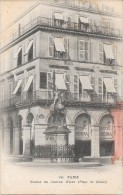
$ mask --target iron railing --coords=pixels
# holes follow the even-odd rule
[[[0,108],[6,108],[18,105],[19,104],[23,106],[24,104],[29,103],[46,102],[46,103],[51,102],[53,102],[53,91],[42,91],[36,90],[38,91],[32,91],[31,93],[27,92],[20,95],[14,95],[10,98],[0,101]],[[64,94],[63,101],[68,102],[73,102],[71,103],[78,102],[82,102],[89,103],[87,102],[94,103],[116,103],[122,101],[123,101],[123,97],[119,96],[116,94],[108,95],[106,98],[102,96],[104,95],[98,94],[92,94],[94,93],[87,94],[73,93],[69,92],[65,92]]]
[[[39,146],[35,146],[33,150],[33,157],[36,158],[51,158],[49,159],[56,158],[73,158],[75,156],[74,153],[74,145],[67,145],[69,146],[65,145],[66,146],[60,145],[37,145]]]
[[[75,31],[91,33],[94,33],[102,35],[117,36],[121,36],[121,33],[119,29],[111,28],[95,25],[90,25],[92,24],[85,25],[81,23],[70,22],[66,21],[59,23],[57,23],[55,19],[46,18],[42,17],[39,16],[31,22],[24,26],[20,28],[17,32],[13,34],[13,39],[15,39],[22,35],[33,28],[39,25],[39,26],[50,27],[61,29],[63,29]]]

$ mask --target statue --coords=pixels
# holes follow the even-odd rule
[[[52,121],[54,125],[63,126],[67,125],[66,124],[66,110],[64,104],[64,94],[65,92],[63,91],[59,91],[57,88],[54,93],[54,100],[53,105],[52,103],[50,107],[51,113]]]

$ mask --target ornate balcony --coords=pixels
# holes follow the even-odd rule
[[[34,91],[31,93],[27,92],[20,95],[19,96],[15,95],[9,99],[4,100],[0,102],[0,108],[3,109],[15,109],[21,107],[26,107],[34,105],[50,105],[53,101],[53,91]],[[98,105],[114,105],[123,100],[123,97],[120,97],[116,94],[107,96],[106,98],[101,95],[97,94],[89,93],[91,94],[81,94],[75,93],[65,92],[63,102],[64,100],[65,105],[73,105],[71,106],[78,105],[93,106]]]
[[[94,34],[101,35],[112,36],[117,37],[121,37],[122,35],[119,29],[111,28],[107,28],[102,26],[94,25],[89,24],[88,27],[85,28],[81,25],[79,23],[67,22],[66,21],[62,23],[56,23],[55,20],[47,18],[41,17],[37,17],[37,18],[33,20],[33,21],[19,29],[18,31],[13,34],[13,40],[17,39],[19,37],[29,31],[33,28],[37,26],[39,26],[45,28],[52,28],[65,30],[70,31],[82,33]]]

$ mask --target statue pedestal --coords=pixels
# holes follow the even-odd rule
[[[69,134],[71,131],[66,127],[68,126],[50,126],[48,127],[47,127],[44,133],[45,135],[45,141],[47,146],[51,146],[51,161],[54,162],[71,162],[74,157],[74,152],[71,150],[73,149],[69,144]]]

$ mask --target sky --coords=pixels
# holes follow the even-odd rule
[[[0,5],[1,25],[1,31],[2,31],[10,24],[20,15],[29,8],[31,7],[39,1],[37,0],[1,0]]]
[[[11,23],[20,15],[29,8],[31,7],[38,2],[40,1],[38,0],[1,0],[0,3],[0,4],[1,26],[0,31],[6,30],[4,29]],[[115,9],[121,9],[121,4],[120,7],[118,2],[122,0],[100,0],[98,1],[103,1],[105,3],[110,2],[114,5]],[[69,1],[71,0],[67,0]]]

